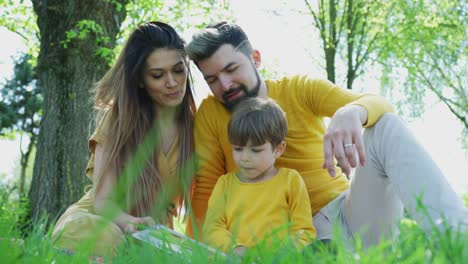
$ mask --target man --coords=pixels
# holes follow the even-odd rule
[[[397,116],[391,113],[393,108],[382,98],[375,95],[354,93],[340,88],[325,80],[312,79],[305,76],[288,77],[278,80],[262,80],[257,71],[261,61],[261,56],[258,50],[253,49],[245,33],[238,25],[222,22],[206,28],[196,35],[186,48],[188,54],[201,71],[213,94],[203,101],[195,117],[195,149],[200,160],[192,201],[194,217],[189,223],[187,231],[192,236],[196,230],[201,230],[210,194],[219,176],[236,169],[227,135],[227,124],[232,110],[236,104],[247,97],[268,97],[276,100],[286,113],[289,129],[286,140],[287,147],[285,152],[277,161],[276,166],[296,169],[302,175],[307,187],[318,239],[332,239],[333,224],[340,224],[344,237],[349,240],[356,234],[361,234],[364,247],[380,242],[383,237],[390,237],[396,233],[396,224],[402,216],[403,204],[426,231],[430,232],[433,224],[442,227],[442,219],[446,219],[449,226],[456,227],[468,218],[468,213],[461,200],[454,192],[439,169]],[[426,207],[429,218],[418,209],[418,196]],[[357,169],[350,184],[345,174],[349,175],[352,167]],[[324,124],[323,117],[332,117],[327,129]],[[362,127],[368,127],[362,137]]]

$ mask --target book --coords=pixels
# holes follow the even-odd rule
[[[152,245],[157,249],[164,250],[170,254],[173,254],[192,255],[194,249],[199,249],[207,252],[211,256],[217,255],[223,257],[228,257],[225,253],[209,246],[203,243],[193,239],[183,234],[177,232],[163,225],[158,224],[149,228],[133,233],[133,238],[148,243]]]

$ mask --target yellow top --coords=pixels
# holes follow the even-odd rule
[[[323,137],[326,130],[323,117],[331,117],[337,109],[348,104],[360,105],[368,109],[368,119],[365,127],[371,127],[380,117],[383,113],[393,111],[391,105],[381,97],[376,95],[355,93],[348,90],[342,89],[325,80],[311,79],[305,76],[297,76],[278,80],[270,80],[266,81],[269,97],[275,100],[285,110],[288,123],[288,133],[286,139],[287,148],[283,155],[276,160],[276,166],[290,168],[297,170],[303,178],[309,193],[311,207],[313,215],[343,191],[349,188],[349,183],[345,175],[336,167],[336,177],[331,177],[321,166],[324,160],[323,155]],[[192,197],[192,205],[196,223],[199,231],[203,224],[209,198],[216,182],[220,176],[230,171],[235,171],[236,167],[227,135],[227,125],[231,114],[213,96],[209,96],[201,104],[196,114],[194,127],[195,148],[199,161],[199,167],[195,180],[195,185]],[[193,236],[192,218],[188,220],[187,233]]]
[[[173,177],[177,177],[179,150],[179,138],[177,138],[171,146],[166,156],[161,149],[158,154],[158,169],[163,180]],[[107,132],[110,128],[108,118],[104,117],[101,122],[97,126],[94,132],[88,141],[90,156],[85,172],[87,177],[95,184],[99,181],[94,178],[94,169],[95,151],[96,145],[102,142],[108,136]],[[76,203],[72,205],[69,209],[75,208],[81,211],[86,211],[95,215],[94,206],[94,185],[93,188],[86,192],[84,196]],[[169,226],[172,226],[172,216],[168,220],[169,222]],[[175,215],[177,214],[177,210],[173,210],[171,213]],[[66,213],[70,213],[68,209]]]
[[[62,247],[75,250],[83,246],[84,241],[97,241],[94,246],[93,252],[97,255],[106,255],[110,250],[114,251],[124,242],[123,233],[117,225],[113,223],[109,223],[104,217],[97,215],[94,209],[94,188],[90,188],[79,201],[72,205],[61,215],[56,224],[52,233],[52,238],[56,246]],[[94,178],[94,169],[95,149],[97,144],[102,144],[103,140],[108,137],[109,125],[109,118],[104,118],[88,141],[90,156],[86,170],[87,177],[95,184],[99,181]],[[176,177],[177,173],[179,152],[179,142],[177,138],[166,155],[161,151],[158,156],[158,165],[162,178],[171,177]],[[168,215],[168,226],[172,227],[172,217],[171,213],[175,215],[176,210],[172,210]]]
[[[205,223],[203,227],[203,236],[209,245],[227,251],[236,246],[242,245],[248,247],[253,247],[260,242],[264,241],[269,244],[272,240],[282,241],[290,237],[295,245],[302,248],[311,243],[316,236],[315,230],[312,224],[310,205],[306,187],[300,175],[296,170],[281,168],[276,176],[265,181],[254,183],[246,183],[239,180],[234,172],[220,177],[214,188],[210,198]]]

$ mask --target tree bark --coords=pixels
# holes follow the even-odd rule
[[[352,84],[354,80],[355,76],[354,66],[353,63],[354,47],[355,29],[353,25],[354,12],[353,11],[353,2],[352,0],[348,0],[346,19],[347,19],[347,30],[346,34],[347,42],[347,64],[348,62],[347,71],[347,89],[352,89]]]
[[[90,123],[93,108],[90,90],[98,79],[102,77],[109,66],[106,59],[95,55],[98,45],[113,48],[122,22],[126,16],[125,5],[129,0],[98,1],[90,0],[32,0],[34,10],[38,18],[37,22],[40,30],[40,38],[41,44],[37,67],[38,85],[42,88],[44,100],[43,109],[43,115],[38,140],[37,151],[29,195],[32,221],[45,214],[51,221],[67,207],[78,200],[83,194],[83,187],[89,183],[84,173],[88,157],[87,139],[90,134]],[[104,33],[110,40],[104,44],[98,42],[96,34],[90,33],[83,39],[75,38],[64,48],[63,41],[67,39],[66,32],[76,28],[77,23],[82,20],[90,20],[102,26]],[[116,4],[123,4],[119,11]]]
[[[328,80],[334,83],[336,82],[335,67],[335,57],[337,52],[337,48],[338,40],[339,36],[337,36],[337,22],[336,5],[335,1],[331,0],[329,2],[329,24],[330,22],[328,33],[329,31],[329,36],[328,43],[325,47],[326,68]]]
[[[24,197],[25,195],[25,191],[26,171],[27,167],[31,153],[36,143],[36,135],[30,133],[30,140],[27,147],[27,151],[25,152],[24,153],[21,149],[20,164],[20,172],[19,193],[19,197],[20,199]],[[21,142],[23,140],[22,136],[21,138]]]

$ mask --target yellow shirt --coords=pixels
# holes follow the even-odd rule
[[[220,177],[214,188],[210,198],[205,222],[203,228],[203,236],[209,245],[227,251],[236,246],[242,245],[248,247],[253,247],[260,242],[270,243],[274,239],[281,241],[290,237],[297,247],[302,248],[312,242],[316,235],[310,216],[311,214],[307,190],[301,177],[296,170],[281,168],[276,176],[265,181],[254,183],[246,183],[239,180],[234,172]]]
[[[346,177],[337,166],[336,171],[336,176],[332,177],[321,166],[324,160],[323,155],[323,137],[326,130],[323,117],[331,117],[337,109],[348,104],[360,105],[368,109],[368,119],[365,127],[370,127],[378,120],[383,113],[393,111],[391,105],[380,96],[368,94],[362,94],[339,88],[327,80],[311,79],[306,76],[296,76],[275,80],[267,80],[268,97],[274,99],[285,110],[288,123],[288,133],[286,139],[287,148],[282,156],[276,160],[276,166],[290,168],[297,170],[303,178],[309,194],[312,214],[314,214],[343,191],[349,188],[349,183]],[[227,134],[227,126],[231,113],[225,109],[223,105],[212,96],[208,96],[201,104],[196,114],[194,127],[195,149],[199,162],[199,167],[195,180],[195,185],[192,197],[192,206],[198,231],[203,224],[209,198],[218,178],[230,171],[235,171],[236,167]],[[187,234],[193,235],[192,219],[188,219]]]
[[[108,118],[104,117],[101,122],[97,125],[96,129],[88,141],[88,145],[90,153],[90,157],[85,172],[87,177],[95,184],[97,183],[99,179],[95,179],[94,170],[95,151],[96,145],[102,143],[108,136],[109,127],[110,127]],[[158,154],[158,167],[163,180],[167,180],[170,178],[177,177],[179,152],[179,138],[177,138],[170,147],[170,149],[166,155],[160,150]],[[88,186],[91,187],[78,202],[70,206],[57,223],[58,226],[60,220],[69,215],[84,212],[95,214],[94,207],[94,186]],[[172,227],[172,217],[168,217],[168,225]],[[176,216],[177,210],[172,210],[171,213]]]

